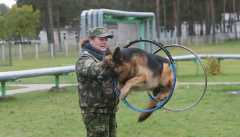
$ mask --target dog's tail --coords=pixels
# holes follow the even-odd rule
[[[138,119],[138,122],[142,122],[146,120],[153,112],[145,112],[141,113],[141,114]],[[152,100],[145,106],[144,110],[148,110],[152,109],[156,107],[156,102],[153,100]]]

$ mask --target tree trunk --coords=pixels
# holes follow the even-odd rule
[[[81,17],[82,9],[83,1],[85,0],[80,0],[80,4],[79,2],[75,3],[78,5],[79,13],[79,19],[78,32],[78,37],[77,42],[78,44],[81,40],[81,33],[80,35],[81,31],[81,25],[80,27],[81,23]],[[79,49],[79,47],[77,43],[76,48],[78,51]],[[77,0],[77,1],[78,1],[79,0]]]
[[[174,20],[176,23],[177,19],[177,13],[176,4],[176,0],[173,0],[173,4],[174,12]]]
[[[180,13],[180,9],[179,4],[180,6],[180,0],[177,0],[177,19],[176,23],[177,27],[177,36],[178,38],[181,37],[181,26]]]
[[[214,45],[216,41],[215,34],[215,5],[214,0],[211,0],[211,6],[212,20],[212,32],[213,38],[212,41]]]
[[[202,0],[200,3],[200,35],[203,35],[203,11]]]
[[[235,41],[239,40],[238,39],[237,37],[237,33],[236,20],[236,15],[237,15],[236,11],[235,0],[233,0],[233,19],[234,25],[235,37]]]
[[[188,0],[189,7],[192,7],[190,8],[192,9],[189,8],[188,11],[188,28],[189,34],[190,36],[196,34],[194,32],[193,21],[193,17],[192,19],[193,14],[192,5],[192,0]]]
[[[225,30],[225,20],[226,6],[226,0],[223,0],[223,18],[222,16],[223,20],[223,33],[227,32]]]
[[[237,8],[236,6],[237,10],[236,13],[237,11],[237,18],[239,22],[240,20],[239,14],[240,12],[240,0],[237,0],[237,5],[236,3]]]
[[[157,23],[156,21],[157,36],[158,42],[160,42],[160,36],[159,27],[160,23],[159,10],[159,0],[156,0],[156,19]]]
[[[166,19],[166,9],[165,0],[163,0],[163,6],[164,20],[164,29],[165,39],[167,37],[166,30],[167,29],[166,24],[167,26]]]
[[[229,5],[230,8],[229,13],[228,26],[228,32],[232,32],[232,11],[233,13],[232,8],[232,1],[230,0]]]
[[[50,34],[51,42],[53,45],[53,53],[55,56],[55,49],[54,42],[55,44],[54,37],[53,22],[52,9],[51,0],[47,0],[48,6],[49,21],[50,27]]]
[[[147,4],[146,0],[144,0],[144,11],[147,12]]]
[[[58,5],[56,10],[58,11],[56,11],[57,23],[58,36],[59,48],[60,53],[62,51],[61,40],[60,26],[59,15],[59,8]]]

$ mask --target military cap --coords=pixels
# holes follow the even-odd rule
[[[97,36],[95,37],[104,37],[113,38],[113,35],[112,35],[107,32],[107,28],[105,27],[97,27],[89,29],[88,34],[89,39],[91,37]]]

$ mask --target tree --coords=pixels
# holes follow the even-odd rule
[[[238,39],[237,34],[237,30],[236,23],[237,19],[236,15],[238,15],[236,12],[235,0],[233,0],[233,8],[234,14],[233,18],[234,24],[235,38],[235,41],[239,40]]]
[[[51,0],[47,0],[48,9],[48,13],[50,28],[50,33],[51,43],[55,44],[53,43],[56,43],[54,41],[54,37],[53,24],[53,20],[52,9],[52,5]]]
[[[165,0],[163,0],[163,13],[164,23],[164,27],[165,39],[167,37],[166,30],[166,24],[167,26],[166,19],[166,7]]]
[[[159,14],[159,0],[156,0],[156,23],[157,35],[158,43],[160,40],[160,32],[159,31],[160,21],[159,17],[160,19]]]
[[[36,32],[36,28],[39,22],[40,15],[40,11],[38,10],[34,12],[32,6],[28,6],[26,5],[22,7],[17,7],[17,5],[13,5],[11,9],[9,9],[9,15],[7,16],[6,25],[7,34],[10,39],[20,40],[20,42],[22,42],[22,38],[30,38],[37,37]]]
[[[2,16],[3,14],[3,16],[7,14],[9,8],[4,4],[0,4],[0,12]]]
[[[181,1],[177,0],[177,18],[176,22],[177,30],[177,37],[181,37],[181,25],[180,12],[180,2]]]
[[[213,39],[213,43],[214,45],[216,41],[215,34],[215,4],[214,0],[211,0],[211,11],[212,15],[211,13],[212,17],[211,15],[212,21],[212,29]]]
[[[6,27],[6,18],[4,16],[0,16],[0,39],[5,40],[7,40]]]
[[[223,21],[222,19],[223,23],[223,33],[227,32],[225,30],[225,20],[226,6],[226,0],[223,0]]]

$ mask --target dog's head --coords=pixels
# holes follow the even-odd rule
[[[113,55],[108,47],[106,50],[106,51],[104,59],[102,61],[102,70],[99,75],[98,78],[99,81],[102,82],[103,82],[103,86],[107,86],[117,78],[120,73],[120,71],[119,70],[122,63],[123,58],[122,55],[121,51],[119,47],[117,47],[114,52]]]

